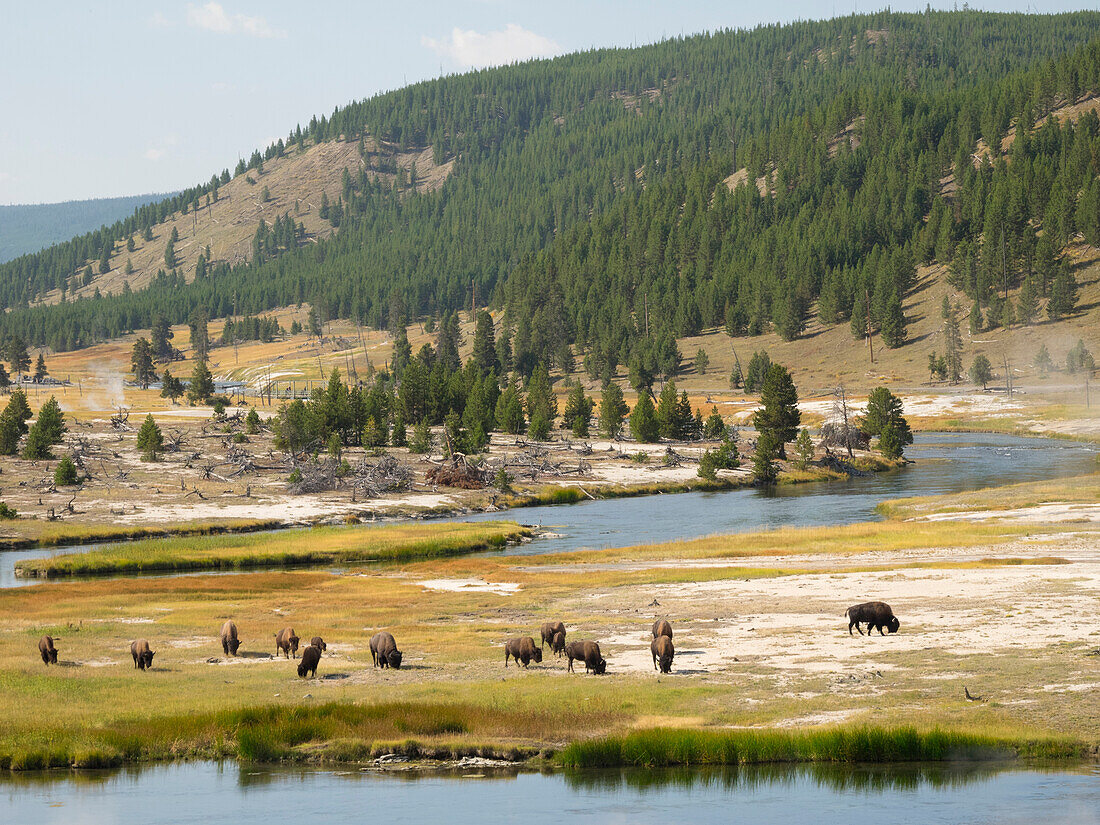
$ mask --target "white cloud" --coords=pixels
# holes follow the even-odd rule
[[[177,143],[177,139],[175,135],[168,135],[155,143],[148,146],[142,155],[144,159],[155,163],[165,157],[168,153],[169,149]]]
[[[241,34],[258,38],[283,38],[287,36],[285,31],[272,28],[262,17],[253,17],[241,14],[229,14],[219,2],[208,2],[201,6],[188,4],[186,18],[189,26],[221,34]]]
[[[508,23],[503,30],[482,33],[472,30],[453,29],[449,38],[437,39],[425,36],[421,38],[422,45],[451,60],[461,67],[467,68],[506,64],[538,57],[547,57],[561,52],[561,48],[554,40],[525,29],[518,24]]]

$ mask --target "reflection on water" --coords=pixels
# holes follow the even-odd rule
[[[12,774],[0,777],[0,822],[130,824],[134,822],[268,825],[272,822],[383,820],[388,823],[470,823],[521,822],[525,825],[572,823],[788,823],[841,824],[869,818],[890,823],[1100,823],[1100,770],[1095,766],[1040,768],[993,764],[876,766],[753,766],[737,768],[579,771],[542,773],[469,769],[461,773],[382,773],[354,770],[321,770],[211,763],[181,763],[111,772]]]

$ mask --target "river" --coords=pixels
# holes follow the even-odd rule
[[[15,774],[0,779],[0,821],[28,825],[130,825],[139,821],[166,825],[267,825],[272,822],[384,822],[390,825],[412,823],[557,825],[561,823],[629,823],[663,825],[674,823],[807,823],[830,825],[872,820],[893,825],[948,823],[1023,825],[1100,823],[1100,768],[1090,766],[1044,769],[982,765],[882,766],[768,766],[724,769],[614,770],[503,773],[474,768],[447,775],[302,769],[200,762],[102,772]]]
[[[625,546],[785,526],[822,526],[876,520],[875,506],[886,499],[967,491],[985,487],[1079,475],[1100,470],[1097,460],[1100,450],[1094,445],[1058,439],[1020,437],[997,434],[918,433],[907,455],[914,462],[905,468],[844,481],[829,481],[781,486],[770,491],[748,488],[708,493],[697,492],[615,499],[517,509],[502,517],[553,528],[555,536],[505,548],[504,554],[529,554]],[[41,580],[15,578],[15,561],[91,549],[94,545],[0,552],[0,588],[33,584]],[[461,520],[499,520],[501,512],[470,515]]]

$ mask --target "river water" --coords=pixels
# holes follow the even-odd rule
[[[625,546],[787,526],[822,526],[876,520],[875,506],[886,499],[966,491],[992,486],[1080,475],[1100,470],[1097,460],[1100,450],[1094,445],[1062,440],[991,434],[919,433],[906,455],[915,463],[902,469],[854,479],[782,486],[770,491],[747,488],[711,493],[693,492],[518,509],[507,513],[480,513],[461,520],[495,520],[506,518],[553,528],[556,537],[539,539],[499,551],[508,554],[529,554]],[[37,583],[35,579],[16,579],[13,568],[17,560],[87,550],[95,545],[69,547],[0,552],[0,588]]]
[[[424,775],[297,769],[202,762],[174,764],[108,773],[96,772],[11,775],[0,780],[0,821],[28,825],[131,825],[140,821],[164,825],[267,825],[271,823],[348,822],[422,823],[556,825],[563,823],[711,824],[743,823],[840,825],[869,820],[894,825],[949,823],[1023,825],[1100,823],[1100,768],[1092,766],[1052,769],[982,766],[769,766],[734,769],[591,771],[543,773],[493,773],[474,768],[463,773]]]

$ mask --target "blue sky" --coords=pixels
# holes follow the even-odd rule
[[[255,0],[172,2],[115,0],[109,3],[0,1],[0,203],[28,203],[166,191],[200,182],[318,113],[329,112],[337,105],[439,74],[593,47],[652,42],[683,33],[876,10],[881,6],[868,0],[727,0],[627,1],[623,0],[422,0],[416,3]],[[977,0],[971,7],[1015,11],[1096,9],[1097,2],[1051,0]],[[893,10],[922,10],[926,0],[893,0]],[[933,8],[952,8],[957,3],[932,0]]]

